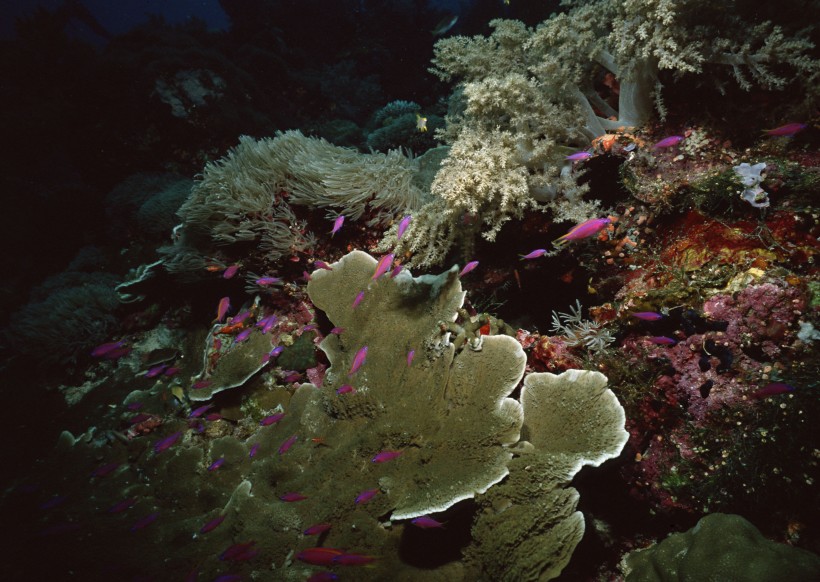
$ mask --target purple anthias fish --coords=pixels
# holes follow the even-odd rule
[[[368,346],[364,346],[359,349],[354,358],[347,376],[351,376],[358,371],[361,366],[365,364],[368,350]]]
[[[277,413],[264,417],[260,422],[260,426],[269,426],[277,423],[285,417],[285,412]]]
[[[391,268],[394,258],[394,253],[389,253],[381,258],[378,262],[374,273],[371,278],[373,280],[377,279],[385,273]]]
[[[147,378],[153,378],[158,376],[163,373],[168,366],[165,364],[162,364],[155,366],[146,371],[145,376]]]
[[[242,323],[251,316],[251,310],[245,310],[231,318],[230,322],[233,324]]]
[[[662,319],[663,315],[659,313],[655,312],[638,312],[630,314],[634,317],[646,321],[656,321]]]
[[[347,384],[345,384],[336,390],[337,395],[341,395],[350,393],[352,394],[356,392],[355,388],[351,385]]]
[[[480,261],[472,261],[467,263],[459,273],[459,277],[462,277],[473,270],[478,266],[479,262]]]
[[[329,332],[330,334],[339,335],[344,332],[345,328],[341,327],[333,327]]]
[[[204,534],[214,530],[217,527],[226,519],[226,515],[220,515],[215,518],[209,521],[200,528],[199,533]]]
[[[303,534],[307,536],[319,535],[331,529],[332,525],[329,523],[318,523],[304,530]]]
[[[406,359],[407,365],[409,368],[412,364],[415,354],[415,350],[411,349],[408,353]]]
[[[199,407],[191,411],[188,418],[197,418],[201,416],[211,408],[213,407],[213,404],[208,404]]]
[[[247,340],[251,333],[253,328],[248,328],[237,334],[234,338],[234,344],[241,343]]]
[[[251,542],[235,543],[219,555],[219,559],[222,561],[242,561],[250,559],[254,557],[258,554],[258,550],[254,548],[256,541],[249,541]]]
[[[371,462],[376,463],[383,463],[397,458],[403,454],[403,451],[391,450],[386,450],[380,452],[374,456],[371,460]]]
[[[754,398],[760,399],[795,391],[795,387],[781,382],[773,382],[754,392],[751,396]]]
[[[134,401],[136,402],[129,403],[126,407],[128,410],[133,411],[139,410],[143,405],[143,403],[138,401]]]
[[[278,450],[278,454],[282,455],[288,451],[297,440],[297,435],[293,435],[285,440],[280,446]]]
[[[106,355],[115,350],[119,350],[125,346],[125,340],[118,340],[120,341],[105,343],[98,346],[93,349],[90,355],[93,357],[102,357]]]
[[[183,434],[181,431],[178,431],[158,441],[154,445],[154,451],[156,455],[166,450],[175,444],[179,441]]]
[[[172,376],[178,373],[179,373],[180,369],[179,367],[174,366],[172,367],[167,367],[163,373],[164,376]]]
[[[269,276],[261,277],[255,280],[255,284],[261,286],[268,286],[277,284],[281,283],[281,279],[277,277]]]
[[[365,291],[360,291],[356,296],[351,307],[355,309],[359,304],[360,304],[364,297],[365,293]]]
[[[335,235],[335,233],[339,231],[342,227],[345,219],[344,215],[339,215],[335,220],[331,231],[330,232],[331,236]]]
[[[379,493],[379,488],[372,489],[368,489],[361,492],[355,499],[355,504],[361,504],[366,503],[369,501]]]
[[[655,336],[647,339],[652,343],[658,345],[666,345],[673,346],[679,343],[675,339],[665,336]]]
[[[398,226],[397,233],[397,241],[401,238],[407,229],[412,219],[412,215],[407,215],[403,217]]]
[[[585,160],[590,158],[592,154],[586,151],[580,151],[567,156],[566,155],[566,160],[573,161],[578,161]]]
[[[98,467],[94,470],[91,475],[93,477],[104,477],[110,474],[115,470],[121,466],[121,464],[117,462],[111,462]]]
[[[325,262],[320,260],[315,260],[314,262],[314,266],[319,269],[327,270],[332,271],[332,267]]]
[[[684,138],[683,136],[673,135],[661,140],[653,145],[653,149],[658,149],[672,147],[680,143]]]
[[[564,235],[555,240],[553,244],[561,244],[570,241],[585,239],[596,234],[612,222],[610,218],[605,217],[587,220],[577,225]]]
[[[209,421],[210,422],[214,422],[222,419],[222,416],[218,413],[210,413],[205,416],[205,420]]]
[[[147,420],[151,418],[150,414],[143,413],[139,413],[133,417],[128,420],[128,424],[134,426],[132,425],[138,424]]]
[[[199,380],[195,382],[194,382],[191,387],[192,390],[200,390],[209,387],[212,383],[212,381],[208,380]]]
[[[222,466],[223,466],[225,462],[225,458],[221,457],[212,463],[207,469],[210,472],[216,471],[218,469]]]
[[[261,445],[260,443],[255,443],[251,448],[249,452],[249,458],[254,458],[256,455]]]
[[[130,529],[131,532],[135,532],[142,529],[146,527],[155,521],[159,516],[159,512],[153,512],[134,523]]]
[[[396,264],[391,271],[390,276],[391,279],[395,278],[398,274],[402,271],[403,267],[401,264]]]
[[[790,123],[773,129],[765,130],[764,129],[764,133],[770,136],[792,136],[806,128],[808,124],[798,123]]]
[[[284,346],[278,346],[272,350],[267,354],[264,355],[262,359],[263,362],[267,362],[279,356],[284,350]]]
[[[234,277],[237,273],[240,267],[237,263],[228,267],[224,270],[223,275],[223,279],[230,279]]]
[[[230,297],[224,297],[220,299],[218,305],[216,322],[220,323],[223,321],[227,313],[230,308]]]
[[[280,496],[280,500],[290,503],[291,502],[295,502],[302,501],[308,499],[308,497],[300,493],[296,492],[289,492]]]
[[[129,509],[135,505],[138,499],[134,498],[127,498],[117,503],[109,508],[107,512],[114,514],[121,513]]]
[[[528,260],[538,258],[546,254],[548,250],[544,249],[536,249],[525,255],[520,255],[521,260]]]
[[[240,582],[243,578],[241,575],[228,573],[229,574],[223,574],[214,579],[214,582]],[[256,555],[257,551],[254,551],[254,555]]]
[[[429,516],[424,515],[411,520],[411,524],[422,529],[443,528],[443,523],[440,522]]]

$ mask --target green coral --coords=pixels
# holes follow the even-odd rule
[[[535,580],[545,581],[557,577],[568,562],[584,531],[584,517],[576,509],[579,497],[576,490],[568,486],[574,475],[585,465],[598,466],[608,459],[618,456],[627,440],[624,411],[612,391],[606,387],[607,379],[602,373],[582,370],[570,370],[561,374],[533,373],[526,376],[520,397],[524,412],[523,440],[518,447],[519,456],[510,463],[510,476],[505,482],[493,488],[481,501],[482,510],[473,529],[473,534],[478,543],[468,549],[468,558],[478,562],[491,579],[500,581]]]
[[[815,580],[820,578],[820,557],[807,551],[767,540],[750,522],[738,515],[716,513],[705,516],[689,531],[672,535],[653,547],[628,554],[624,561],[627,582],[693,582],[707,580],[742,580],[746,582],[778,582],[784,580]]]

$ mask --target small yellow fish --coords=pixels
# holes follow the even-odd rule
[[[422,132],[426,132],[428,128],[427,127],[427,117],[424,117],[420,116],[417,112],[416,116],[417,120],[416,126],[418,131]]]

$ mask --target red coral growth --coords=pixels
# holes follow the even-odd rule
[[[569,369],[576,369],[582,367],[581,362],[571,351],[571,347],[567,345],[563,338],[557,337],[541,336],[535,344],[532,351],[530,363],[535,371],[545,371],[555,373],[560,373]]]

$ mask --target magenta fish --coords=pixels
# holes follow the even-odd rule
[[[332,267],[325,262],[318,259],[314,261],[314,265],[316,268],[331,271],[333,270]]]
[[[675,339],[665,336],[654,336],[647,339],[652,343],[658,345],[664,345],[673,346],[679,343]]]
[[[561,244],[570,241],[585,239],[596,234],[612,222],[609,217],[592,219],[582,222],[574,227],[568,232],[555,240],[553,244]]]
[[[352,308],[354,309],[360,304],[364,297],[365,293],[365,291],[361,290],[356,296],[352,304]]]
[[[167,366],[166,364],[162,364],[155,366],[146,371],[145,376],[147,378],[153,378],[158,376],[163,373]]]
[[[191,411],[188,418],[197,418],[201,416],[211,408],[213,407],[213,404],[208,404],[199,407]]]
[[[191,387],[192,390],[199,390],[204,389],[208,387],[212,384],[212,381],[208,380],[199,380],[195,382],[194,382]]]
[[[218,526],[223,523],[226,518],[226,515],[220,515],[215,518],[211,520],[206,523],[200,528],[199,533],[204,534],[214,530]]]
[[[283,352],[284,348],[283,346],[278,346],[262,357],[262,362],[265,363],[269,362],[271,359],[275,359],[277,357]]]
[[[230,301],[229,297],[224,297],[220,299],[218,304],[216,322],[221,323],[224,319],[227,313],[230,308]]]
[[[307,536],[319,535],[327,531],[332,527],[330,523],[318,523],[304,530],[303,533],[306,537]]]
[[[391,450],[384,450],[375,455],[371,460],[371,462],[376,463],[383,463],[397,458],[403,454],[403,451]]]
[[[467,263],[459,273],[459,277],[461,277],[465,275],[473,270],[478,266],[479,262],[480,261],[472,261]]]
[[[291,502],[296,502],[308,499],[308,497],[300,493],[296,492],[288,492],[279,497],[282,501],[290,503]]]
[[[260,426],[269,426],[277,423],[283,419],[286,413],[282,412],[281,413],[277,413],[264,417],[260,422]]]
[[[222,416],[218,413],[210,413],[205,416],[205,420],[209,421],[210,422],[214,422],[222,419]]]
[[[243,323],[251,314],[251,310],[245,310],[231,318],[230,322],[233,324]]]
[[[128,410],[133,411],[139,410],[143,405],[143,403],[138,401],[134,401],[136,402],[129,403],[126,407]]]
[[[131,346],[125,346],[120,348],[114,349],[105,353],[102,357],[107,360],[116,360],[120,358],[128,355],[131,351]]]
[[[163,375],[169,377],[178,374],[181,368],[174,366],[173,367],[169,367],[164,370]]]
[[[280,446],[278,450],[279,455],[282,455],[288,451],[297,440],[297,435],[293,435],[285,440]]]
[[[237,543],[232,545],[220,554],[219,559],[222,561],[242,561],[247,560],[257,555],[258,551],[254,547],[256,543],[254,540],[249,542]]]
[[[630,314],[634,317],[646,321],[656,321],[662,319],[663,315],[659,313],[655,312],[638,312]]]
[[[397,241],[401,238],[407,229],[412,219],[412,215],[407,215],[403,217],[398,226],[397,233]]]
[[[546,254],[548,250],[544,249],[536,249],[525,255],[520,255],[521,260],[528,260],[538,258]]]
[[[381,258],[378,262],[374,273],[371,278],[374,280],[378,278],[390,269],[392,265],[394,258],[394,254],[390,253]]]
[[[651,147],[654,149],[658,149],[672,147],[680,143],[684,138],[683,136],[673,135],[663,139],[656,143]]]
[[[590,158],[592,154],[586,151],[580,151],[567,156],[566,156],[565,160],[574,161],[580,161],[585,160]]]
[[[149,414],[143,413],[139,413],[133,417],[128,420],[128,424],[133,426],[133,425],[141,423],[153,417]]]
[[[352,386],[348,384],[345,384],[336,390],[337,395],[350,394],[354,394],[357,390]]]
[[[255,443],[251,448],[249,452],[249,458],[254,458],[256,455],[260,447],[260,443]]]
[[[336,565],[354,566],[370,564],[377,559],[373,556],[358,554],[343,554],[333,558],[332,563]]]
[[[391,279],[395,278],[395,277],[402,271],[403,267],[400,263],[395,265],[391,271],[390,276]]]
[[[153,512],[134,523],[130,529],[131,532],[135,532],[142,529],[146,527],[152,523],[158,518],[159,514],[158,512]]]
[[[269,286],[281,283],[281,279],[277,277],[269,276],[266,276],[255,279],[255,284],[261,286]]]
[[[346,328],[340,327],[333,327],[330,331],[329,333],[335,335],[339,335],[343,333],[345,329]]]
[[[135,505],[138,499],[134,498],[127,498],[117,503],[109,508],[107,512],[114,514],[120,513],[129,509]]]
[[[411,349],[408,353],[406,357],[407,366],[410,367],[412,364],[415,354],[415,350]]]
[[[230,279],[234,277],[237,273],[240,267],[237,263],[228,267],[224,270],[223,275],[223,279]]]
[[[168,449],[179,441],[183,434],[180,430],[158,441],[154,445],[154,451],[156,455]]]
[[[316,330],[318,326],[315,324],[308,324],[310,325],[306,325],[302,328],[301,332],[304,333]]]
[[[328,566],[332,565],[332,561],[335,557],[343,554],[343,551],[335,548],[323,547],[316,547],[314,548],[308,548],[296,554],[296,559],[297,559],[308,564],[315,565]]]
[[[751,396],[754,398],[761,399],[794,391],[796,387],[780,382],[772,382],[754,392]]]
[[[773,136],[792,136],[801,131],[807,127],[807,125],[802,123],[790,123],[773,129],[763,130],[766,135]]]
[[[90,355],[93,357],[101,357],[105,356],[114,350],[118,350],[126,345],[124,340],[118,340],[120,341],[105,343],[100,345],[96,347],[92,350]]]
[[[98,467],[92,472],[91,477],[104,477],[110,474],[115,470],[121,466],[121,464],[117,462],[112,462],[105,464]]]
[[[379,488],[372,489],[368,489],[361,492],[358,495],[355,499],[355,504],[363,504],[368,502],[380,492]]]
[[[252,328],[248,328],[237,334],[234,338],[234,344],[241,343],[247,340],[252,332]]]
[[[216,471],[218,469],[222,466],[223,466],[225,462],[225,458],[221,457],[212,463],[207,469],[210,472]]]
[[[429,516],[426,515],[415,518],[411,520],[411,524],[422,529],[443,528],[444,524],[440,522]]]
[[[347,376],[351,376],[357,372],[360,367],[365,364],[368,350],[368,346],[364,346],[359,349],[354,358]]]
[[[330,232],[331,236],[334,236],[336,232],[338,232],[342,227],[345,219],[344,215],[339,215],[335,220],[331,231]]]

